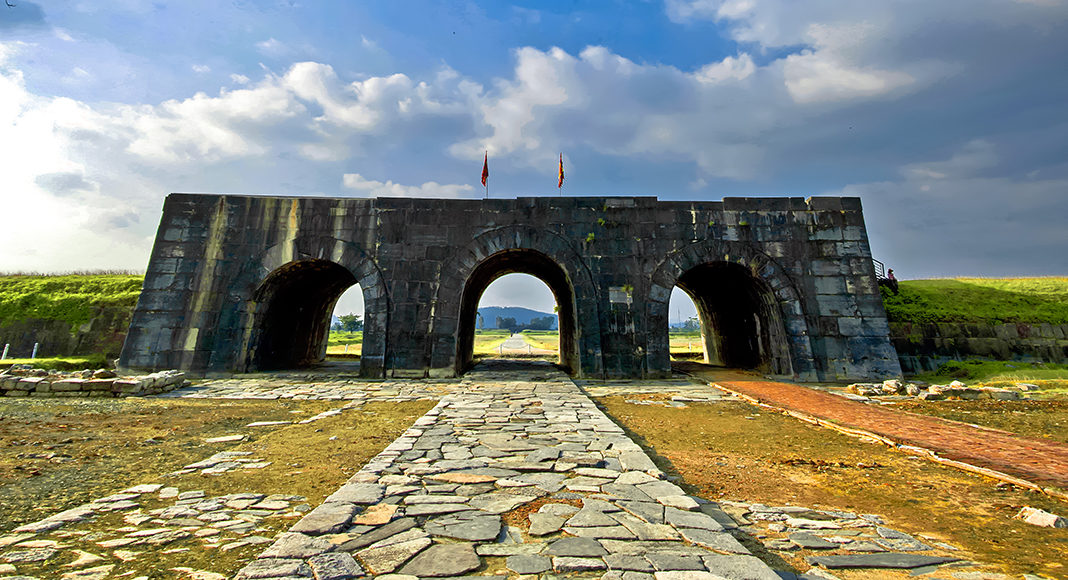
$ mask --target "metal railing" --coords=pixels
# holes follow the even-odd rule
[[[872,261],[875,269],[876,279],[886,279],[886,269],[884,264],[880,261],[873,258]]]

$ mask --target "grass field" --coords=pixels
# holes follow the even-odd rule
[[[938,322],[979,323],[983,324],[1014,322],[1068,324],[1068,278],[1052,278],[985,279],[973,278],[919,280],[900,281],[900,294],[893,294],[883,288],[883,298],[889,320],[893,322],[912,322],[921,323]]]
[[[980,382],[989,386],[1027,382],[1057,380],[1068,380],[1068,365],[1040,363],[994,361],[975,359],[962,361],[951,361],[943,364],[935,372],[916,375],[912,378],[929,382],[946,382],[956,379],[968,382]]]
[[[535,348],[544,350],[559,351],[559,331],[554,330],[546,331],[524,330],[522,336],[525,342]]]
[[[498,347],[511,335],[508,330],[495,330],[476,330],[475,333],[473,350],[476,357],[493,355],[498,352]]]
[[[26,358],[11,358],[0,361],[0,370],[16,364],[31,364],[35,368],[50,370],[68,371],[88,369],[107,368],[111,365],[103,355],[90,355],[86,356],[43,358],[30,359]]]
[[[0,324],[27,319],[61,320],[75,326],[88,322],[94,314],[95,309],[108,306],[132,310],[138,298],[144,276],[116,274],[89,274],[85,275],[22,275],[0,276]]]
[[[362,349],[363,331],[348,332],[331,330],[328,338],[327,355],[341,355],[356,356],[361,354]]]
[[[699,358],[703,358],[703,348],[702,337],[700,331],[671,331],[669,334],[669,346],[672,357],[690,359]]]

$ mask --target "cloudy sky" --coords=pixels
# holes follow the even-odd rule
[[[164,196],[169,192],[230,192],[284,195],[478,197],[483,152],[489,150],[492,196],[556,195],[555,160],[562,150],[567,171],[564,195],[654,195],[664,199],[719,199],[725,196],[849,195],[863,198],[872,251],[904,277],[1066,275],[1068,266],[1068,11],[1065,0],[766,0],[444,1],[279,1],[11,0],[13,7],[0,6],[0,216],[0,271],[52,271],[109,268],[144,270]],[[523,283],[499,296],[523,297]]]

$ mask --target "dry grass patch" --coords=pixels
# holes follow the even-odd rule
[[[344,401],[279,401],[163,399],[126,399],[99,400],[9,399],[0,402],[0,530],[1,532],[139,484],[158,483],[185,491],[203,490],[208,497],[237,493],[281,494],[304,497],[305,510],[318,504],[436,403],[432,401],[370,403],[311,423],[266,427],[245,427],[255,421],[299,421],[326,410],[344,406]],[[157,547],[139,546],[130,548],[143,554],[116,567],[114,575],[130,571],[153,578],[176,578],[176,566],[230,575],[265,548],[264,544],[223,551],[195,537]],[[127,525],[123,513],[104,514],[92,520],[38,536],[104,555],[110,553],[91,542],[123,535],[115,530]],[[251,457],[271,462],[267,467],[206,476],[198,471],[176,477],[164,475],[221,451],[251,451]],[[71,557],[65,554],[38,565],[20,565],[18,571],[56,578]],[[294,524],[297,514],[287,510],[288,516],[264,518],[255,534],[270,537]],[[231,434],[247,434],[249,439],[240,443],[204,443],[205,438]],[[148,494],[140,500],[142,511],[173,505],[173,500],[163,501]]]
[[[1036,528],[1011,518],[1024,504],[1059,513],[1068,512],[1068,504],[954,469],[812,425],[766,409],[744,403],[728,402],[691,405],[683,409],[627,404],[621,395],[597,399],[604,409],[647,449],[663,470],[680,474],[692,493],[711,499],[719,498],[779,505],[788,504],[884,515],[891,527],[925,538],[960,546],[964,555],[1013,573],[1037,573],[1064,577],[1063,562],[1068,562],[1068,530]],[[784,552],[783,558],[803,571],[809,567]],[[836,573],[843,577],[859,578],[868,573]],[[881,572],[879,577],[894,577],[894,573]]]
[[[957,421],[1010,432],[1021,436],[1040,439],[1048,439],[1064,444],[1068,444],[1068,400],[1048,400],[998,401],[994,400],[905,402],[899,403],[898,407],[905,411]]]

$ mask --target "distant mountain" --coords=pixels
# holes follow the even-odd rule
[[[554,321],[551,328],[554,330],[558,329],[558,319],[556,314],[543,312],[521,307],[507,307],[491,306],[478,309],[478,313],[482,316],[484,323],[483,329],[496,329],[496,321],[497,317],[507,318],[510,317],[515,318],[518,324],[527,324],[534,318],[549,316],[553,317]],[[332,316],[331,321],[332,326],[340,322],[339,316]],[[477,318],[476,320],[476,328],[479,328]]]
[[[539,318],[548,316],[553,317],[554,321],[551,329],[558,329],[558,320],[556,314],[543,312],[521,307],[510,307],[490,306],[477,309],[483,322],[482,328],[487,329],[496,329],[496,321],[498,317],[505,318],[514,318],[518,324],[527,324],[534,318]],[[478,321],[476,318],[476,328],[479,328]]]

